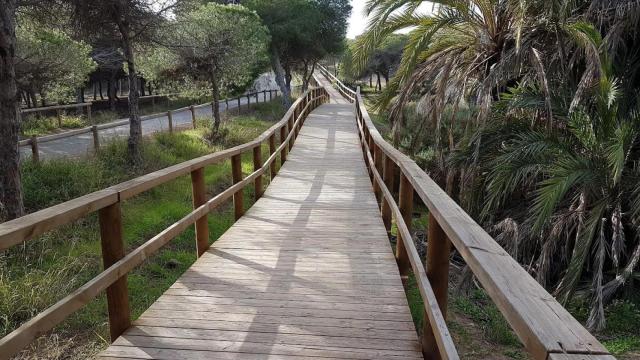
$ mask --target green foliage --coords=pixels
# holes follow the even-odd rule
[[[176,19],[175,24],[169,27],[167,35],[170,49],[175,53],[174,57],[162,51],[158,57],[162,58],[161,67],[179,67],[197,78],[206,82],[215,82],[227,87],[246,84],[254,70],[266,56],[266,46],[269,39],[268,30],[262,25],[259,17],[254,13],[241,6],[231,5],[221,5],[210,3],[203,6]]]
[[[484,291],[478,289],[473,292],[470,297],[460,296],[453,299],[452,304],[454,309],[467,316],[482,327],[484,334],[489,340],[503,345],[518,346],[519,341],[512,331],[500,312],[493,304]]]
[[[16,29],[17,46],[16,53],[16,79],[19,87],[24,90],[36,90],[46,95],[50,100],[61,101],[68,100],[72,93],[86,81],[89,74],[98,66],[91,58],[91,47],[83,42],[75,41],[68,35],[57,29],[47,28],[41,24],[36,24],[25,18],[21,18]]]

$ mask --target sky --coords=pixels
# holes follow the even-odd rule
[[[351,4],[353,8],[349,23],[349,26],[347,34],[347,38],[353,39],[357,36],[363,33],[366,28],[367,23],[367,19],[364,13],[364,9],[366,4],[366,0],[352,0]],[[422,6],[422,10],[427,13],[431,11],[431,6],[426,0]]]

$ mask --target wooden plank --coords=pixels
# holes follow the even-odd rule
[[[421,359],[422,355],[394,257],[363,162],[350,105],[324,106],[312,113],[301,128],[306,109],[301,110],[277,149],[270,149],[270,157],[261,168],[266,171],[281,151],[287,151],[297,132],[297,140],[281,170],[259,200],[161,297],[136,321],[128,333],[101,355],[110,357],[191,358],[204,354],[212,359],[242,351],[241,358],[277,356],[282,357],[344,358]],[[311,105],[314,100],[308,95],[303,101]]]

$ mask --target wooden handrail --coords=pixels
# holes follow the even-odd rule
[[[592,335],[540,285],[478,224],[427,175],[415,162],[386,142],[376,129],[364,105],[359,87],[355,96],[355,111],[361,136],[362,145],[369,169],[373,176],[374,188],[383,192],[383,219],[390,206],[399,230],[398,247],[404,247],[397,252],[397,256],[409,258],[398,258],[399,267],[409,262],[416,276],[431,329],[426,329],[428,336],[435,336],[435,342],[423,338],[423,344],[432,348],[422,348],[426,354],[439,354],[444,358],[454,358],[458,356],[451,349],[450,338],[444,326],[439,304],[446,305],[447,283],[440,278],[437,285],[429,274],[434,274],[433,266],[442,266],[441,262],[426,263],[426,276],[420,262],[403,215],[396,204],[391,191],[385,184],[387,179],[380,176],[376,163],[384,163],[395,168],[406,182],[428,208],[430,213],[430,235],[435,236],[428,239],[428,252],[441,251],[427,254],[428,259],[449,259],[448,240],[457,249],[533,358],[542,360],[559,359],[609,360],[614,359],[603,345]],[[372,153],[378,155],[380,161],[376,162]],[[384,174],[395,172],[386,168]],[[445,245],[434,242],[447,241]],[[400,269],[401,274],[406,270]]]
[[[294,103],[281,120],[252,141],[236,147],[188,161],[40,211],[11,221],[0,224],[0,251],[4,250],[94,212],[99,212],[105,270],[87,283],[30,320],[0,340],[0,359],[7,359],[22,349],[39,336],[48,331],[85,305],[103,291],[107,292],[111,337],[112,341],[130,326],[130,319],[126,278],[128,273],[189,227],[195,224],[198,257],[206,250],[202,237],[207,214],[233,196],[236,209],[242,208],[242,200],[235,197],[248,185],[254,183],[262,187],[260,178],[267,174],[276,175],[275,163],[280,153],[290,147],[309,113],[318,106],[329,101],[329,93],[323,88],[316,87],[307,91]],[[190,172],[194,190],[194,210],[172,225],[128,254],[124,255],[122,238],[120,204],[125,200]],[[252,151],[255,157],[264,141],[269,141],[270,156],[264,162],[254,159],[255,170],[244,179],[241,172],[234,177],[234,184],[210,200],[206,200],[202,193],[203,183],[202,171],[207,166],[232,158],[239,159],[244,152]],[[275,148],[275,137],[278,133],[282,135],[279,146]],[[319,82],[314,78],[314,87]],[[257,189],[256,193],[261,193],[262,189]]]
[[[331,82],[336,84],[339,92],[352,103],[354,103],[356,99],[355,100],[356,95],[356,91],[355,91],[347,86],[329,71],[325,67],[320,64],[317,64],[321,74]]]

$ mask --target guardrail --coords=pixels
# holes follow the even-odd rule
[[[31,146],[32,160],[39,163],[39,144],[75,136],[83,134],[92,133],[94,149],[96,152],[100,147],[100,142],[99,131],[129,124],[129,119],[119,121],[86,127],[61,133],[38,137],[34,135],[27,139],[19,141],[19,146]],[[212,101],[204,104],[188,106],[165,112],[148,115],[140,116],[141,121],[149,120],[166,116],[168,119],[168,128],[169,132],[174,132],[173,119],[173,115],[180,112],[191,111],[192,125],[194,129],[196,126],[196,117],[195,110],[201,108],[214,105]],[[240,96],[231,99],[219,100],[218,105],[225,104],[225,111],[230,108],[230,103],[237,101],[238,114],[240,113],[242,105],[241,100],[247,97],[247,108],[251,107],[251,99],[255,97],[256,103],[259,103],[261,93],[263,97],[263,102],[267,102],[267,93],[270,101],[278,95],[278,90],[266,90],[261,92],[256,92]],[[48,110],[58,109],[77,108],[81,105],[86,106],[89,115],[91,112],[91,103],[65,105],[49,107]],[[167,96],[165,95],[152,95],[155,96]],[[42,110],[47,108],[37,108]],[[60,115],[58,117],[60,123]]]
[[[337,88],[341,95],[348,99],[351,103],[355,102],[356,95],[356,91],[355,91],[347,86],[329,71],[322,65],[318,64],[318,67],[322,75],[333,84],[336,84]]]
[[[311,111],[329,100],[329,95],[324,88],[314,88],[307,91],[294,103],[281,120],[251,142],[175,165],[82,197],[0,224],[0,252],[93,213],[98,213],[102,247],[104,271],[84,285],[30,320],[0,340],[0,359],[7,359],[81,308],[103,291],[107,293],[110,333],[112,341],[122,334],[131,324],[126,275],[190,226],[195,224],[197,255],[201,255],[209,248],[207,214],[232,197],[236,220],[244,214],[243,189],[251,183],[255,184],[255,195],[257,199],[264,193],[263,176],[270,174],[271,179],[277,175],[276,161],[279,155],[281,164],[286,161],[288,151],[292,148],[300,128]],[[121,203],[141,193],[185,175],[191,175],[193,195],[193,211],[126,255],[122,229]],[[205,167],[222,162],[231,158],[233,185],[211,199],[207,200],[204,172]],[[253,151],[254,172],[243,178],[241,159],[242,153]],[[269,145],[269,158],[262,162],[262,145],[266,140]],[[280,144],[276,148],[276,137],[279,133]]]
[[[478,224],[431,179],[416,163],[384,140],[369,117],[358,88],[355,97],[355,110],[363,151],[370,173],[376,195],[380,202],[383,221],[389,230],[394,218],[398,231],[396,255],[401,275],[406,277],[412,269],[425,306],[426,317],[422,344],[426,358],[458,359],[457,354],[444,321],[446,316],[450,251],[455,247],[533,358],[541,360],[609,360],[615,359],[599,341],[592,335],[538,283]],[[411,233],[414,192],[429,210],[428,237],[426,263],[426,270],[416,250]],[[395,181],[399,174],[398,202],[394,199]]]

